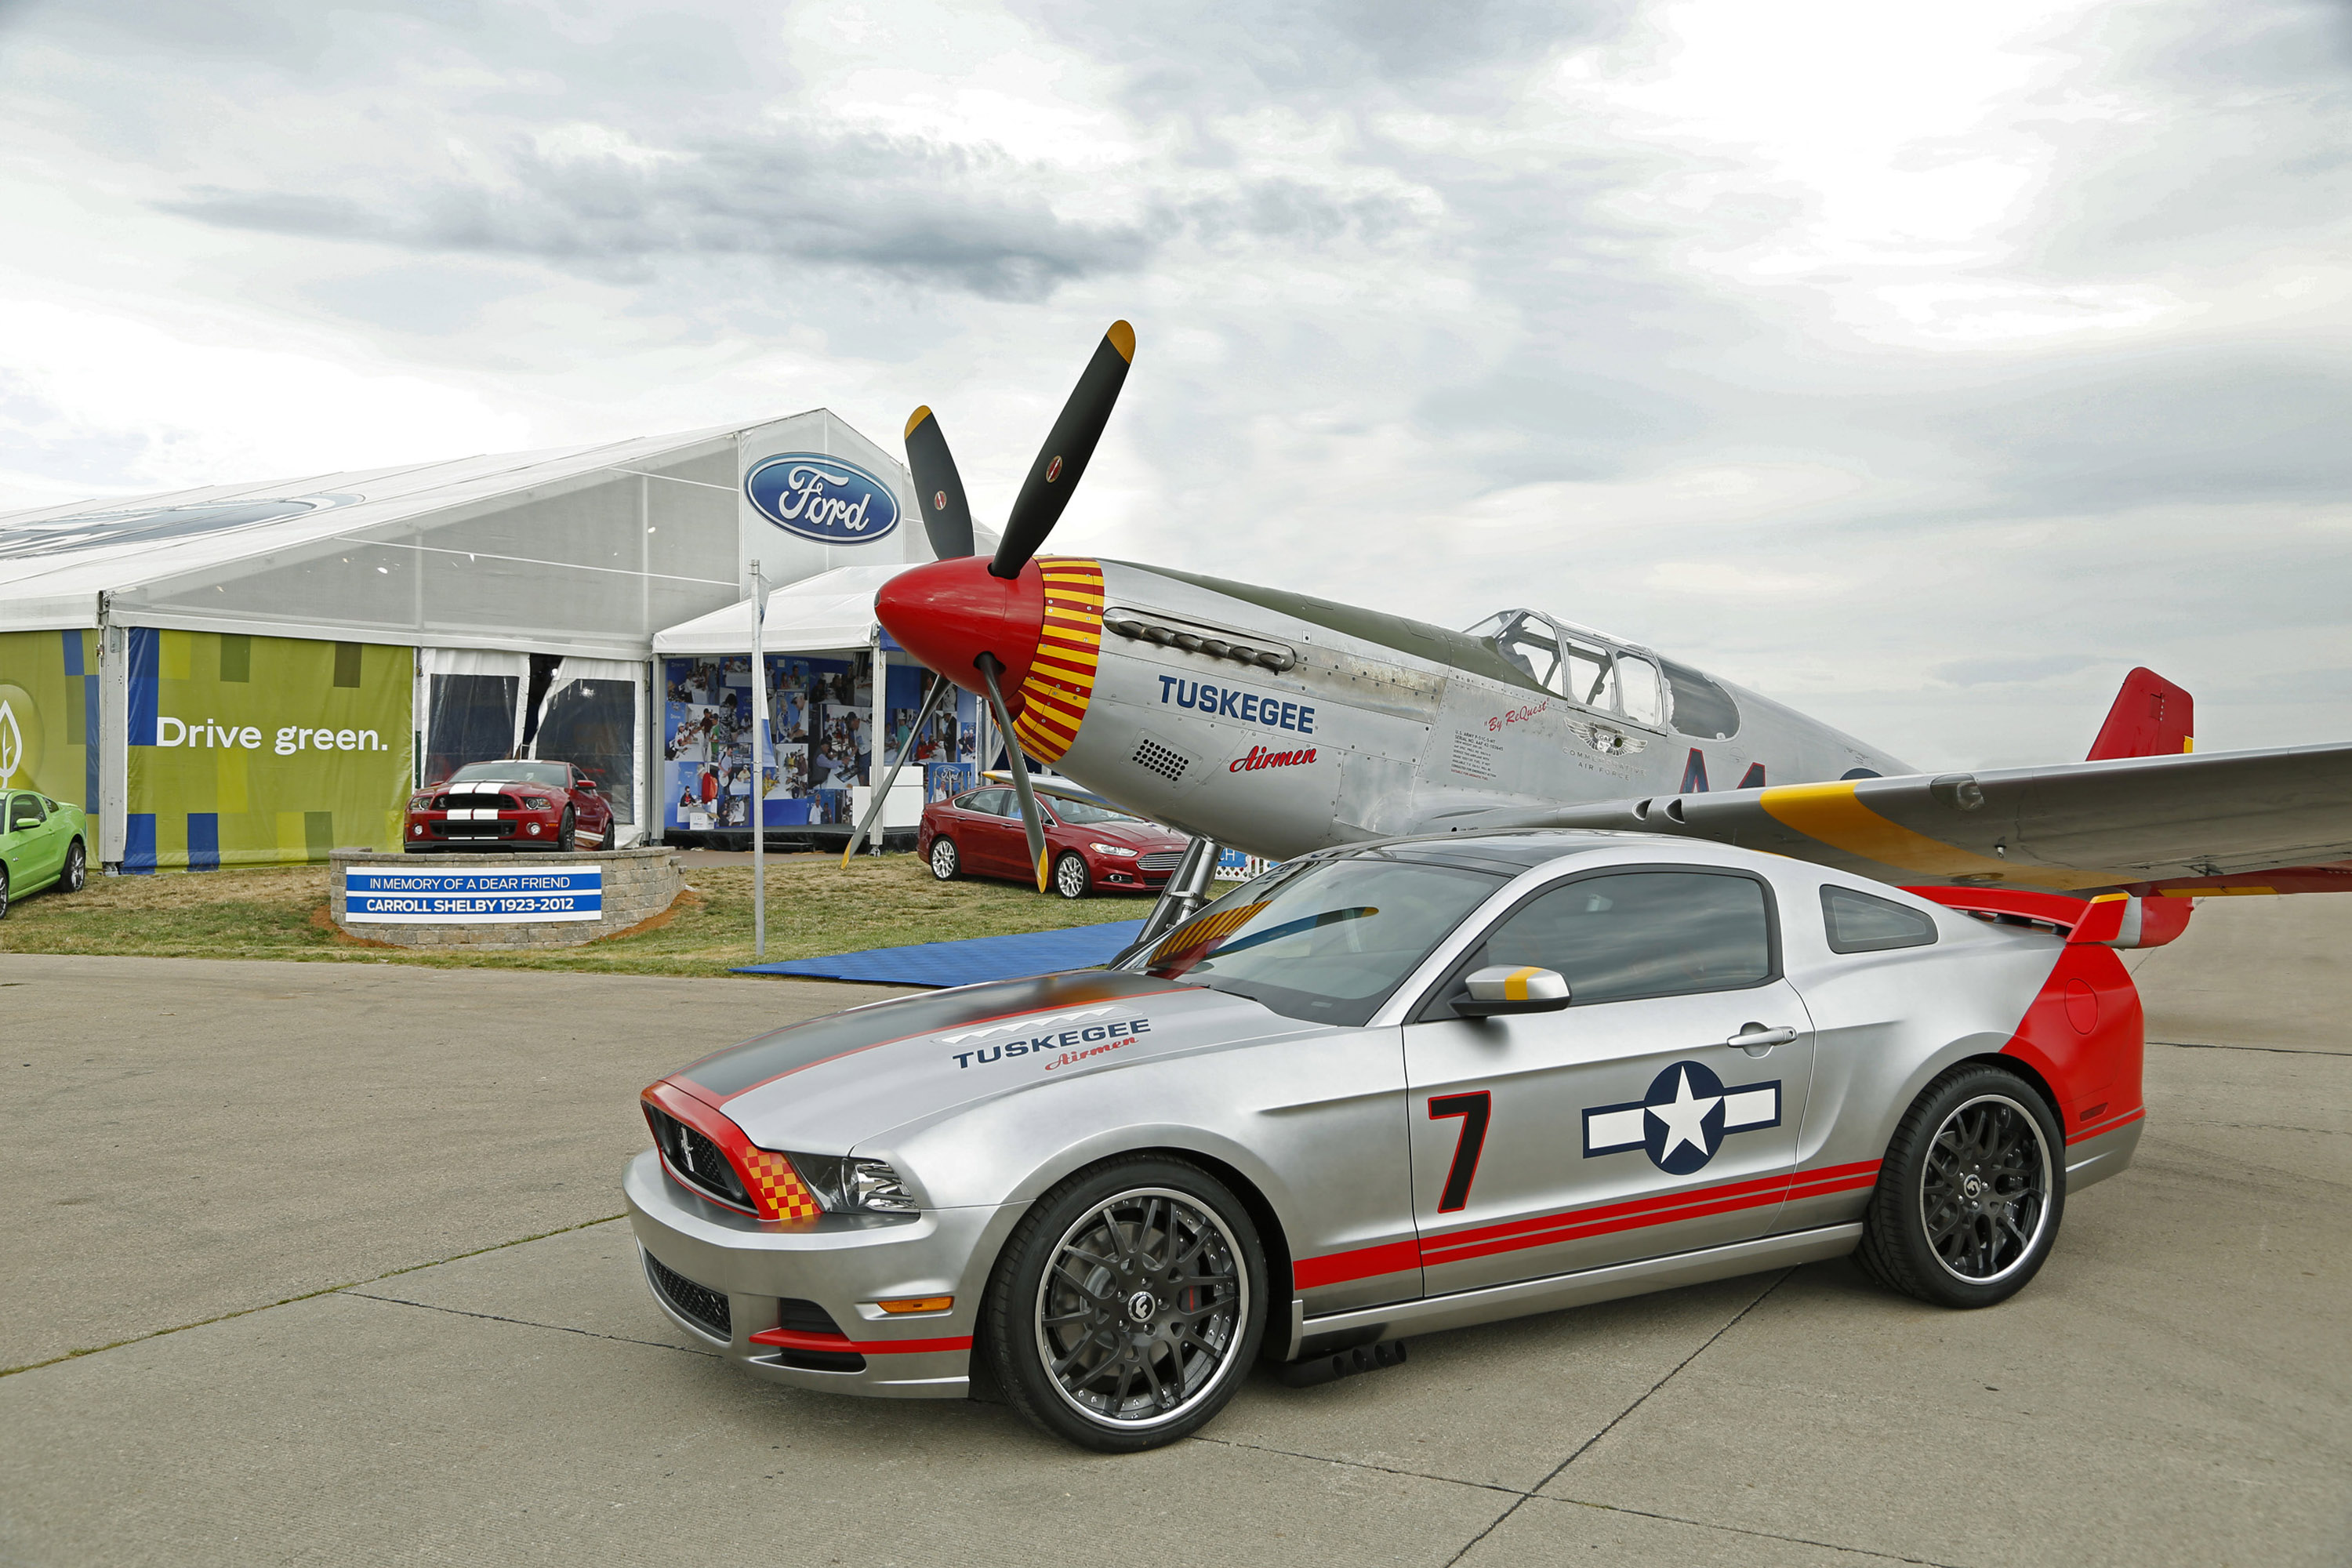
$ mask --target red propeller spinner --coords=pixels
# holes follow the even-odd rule
[[[992,654],[1004,668],[1000,680],[1009,702],[1015,702],[1036,650],[1044,618],[1045,593],[1042,569],[1034,559],[1024,563],[1016,578],[994,576],[988,559],[969,555],[916,566],[889,580],[877,594],[876,616],[893,639],[924,665],[967,690],[984,695],[986,683],[975,662],[981,654]]]

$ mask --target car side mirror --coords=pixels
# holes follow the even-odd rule
[[[1570,1006],[1571,997],[1567,982],[1557,971],[1535,966],[1492,965],[1475,971],[1465,977],[1469,997],[1454,1001],[1453,1007],[1458,1016],[1479,1017],[1557,1011]]]
[[[583,779],[580,786],[584,791],[588,793],[598,793],[598,786],[593,779]]]

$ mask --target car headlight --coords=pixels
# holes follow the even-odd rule
[[[1135,848],[1097,842],[1089,844],[1089,847],[1097,853],[1122,858],[1136,858],[1139,853]]]
[[[521,796],[520,800],[523,806],[528,809],[540,810],[549,809],[552,804],[548,798],[541,796]]]
[[[790,1152],[786,1154],[792,1165],[828,1213],[915,1213],[919,1206],[907,1188],[903,1179],[887,1161]]]
[[[431,797],[428,794],[413,797],[408,807],[411,811],[424,811],[431,808]]]

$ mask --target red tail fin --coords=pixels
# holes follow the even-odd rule
[[[2142,667],[2129,672],[2088,754],[2088,760],[2179,754],[2193,749],[2193,700],[2188,690]]]

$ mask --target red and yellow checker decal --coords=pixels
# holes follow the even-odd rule
[[[814,1218],[823,1212],[822,1206],[783,1154],[748,1146],[736,1158],[761,1218],[774,1220]]]
[[[1074,742],[1093,695],[1098,661],[1104,606],[1104,580],[1098,562],[1081,558],[1041,557],[1038,562],[1045,584],[1045,610],[1037,647],[1019,691],[1020,712],[1013,726],[1024,752],[1042,763],[1055,763]]]
[[[1182,959],[1197,959],[1207,948],[1230,934],[1267,906],[1262,901],[1191,920],[1169,934],[1155,949],[1150,962],[1156,966]]]

